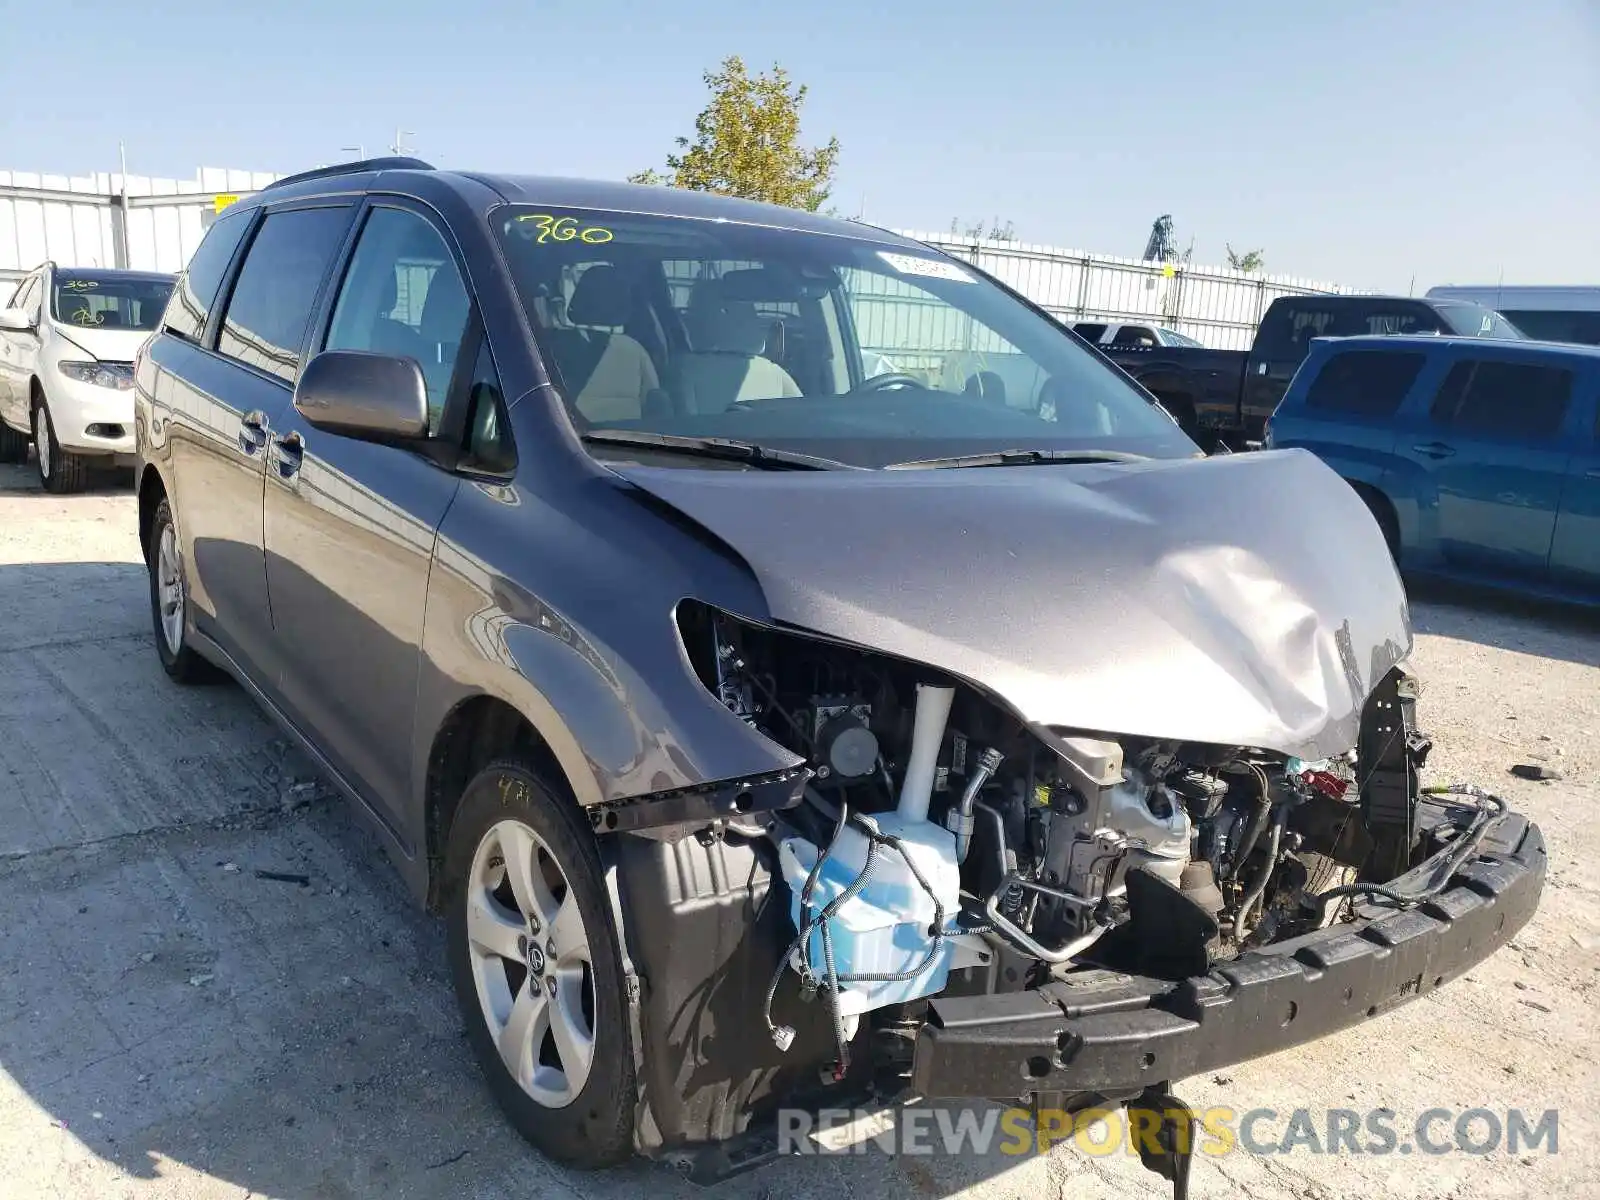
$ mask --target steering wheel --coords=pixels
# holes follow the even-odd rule
[[[876,391],[906,387],[911,387],[926,391],[926,385],[920,380],[909,374],[901,372],[889,372],[874,376],[863,382],[858,391]]]

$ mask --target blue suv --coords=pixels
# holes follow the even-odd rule
[[[1600,605],[1600,350],[1594,347],[1437,336],[1377,336],[1319,340],[1301,367],[1267,428],[1267,446],[1308,448],[1347,479],[1369,505],[1405,572],[1447,577]]]

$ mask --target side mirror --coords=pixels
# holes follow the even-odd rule
[[[293,395],[293,406],[313,427],[355,438],[374,441],[403,441],[426,437],[430,424],[425,379],[415,359],[351,350],[327,350],[313,357],[304,367]]]
[[[22,309],[12,308],[2,308],[0,312],[0,330],[19,332],[29,332],[33,330],[34,326],[28,315]]]

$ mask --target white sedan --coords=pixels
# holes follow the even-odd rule
[[[171,275],[118,270],[64,268],[48,262],[24,277],[0,314],[0,462],[25,462],[30,441],[34,444],[41,483],[50,492],[63,493],[82,489],[93,464],[122,465],[131,463],[134,450],[132,361],[159,322],[176,279]]]

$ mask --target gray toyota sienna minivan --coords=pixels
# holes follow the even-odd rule
[[[776,1110],[910,1096],[1005,1099],[1056,1110],[1126,1104],[1160,1123],[1146,1163],[1180,1185],[1188,1163],[1172,1081],[1351,1026],[1445,984],[1516,934],[1535,908],[1545,875],[1540,831],[1471,785],[1425,789],[1406,599],[1377,525],[1345,482],[1300,450],[1204,458],[1148,394],[1037,307],[965,263],[879,229],[723,197],[664,189],[437,171],[416,160],[375,160],[288,178],[224,211],[197,250],[135,372],[139,510],[157,654],[175,682],[225,670],[289,731],[375,828],[419,900],[443,914],[461,1015],[490,1087],[515,1127],[553,1158],[595,1167],[641,1152],[715,1176],[773,1151]]]

